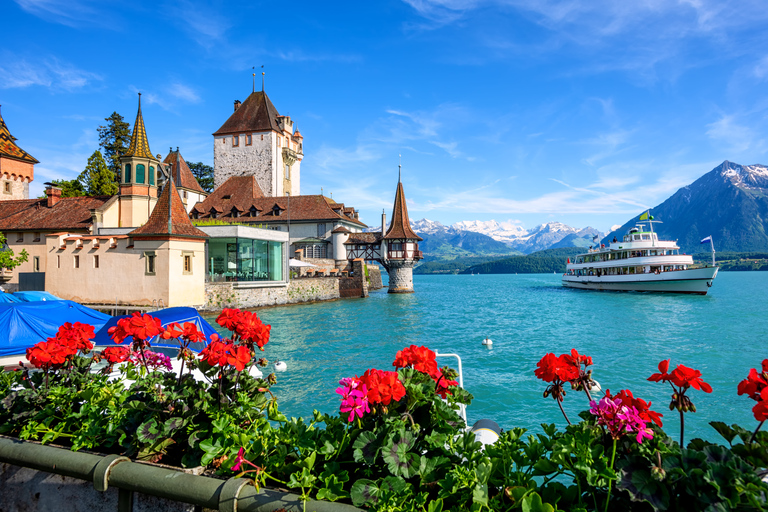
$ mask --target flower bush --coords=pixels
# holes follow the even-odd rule
[[[340,379],[338,411],[289,420],[279,412],[271,387],[276,381],[274,374],[260,380],[249,375],[250,368],[268,363],[257,356],[269,342],[270,328],[251,312],[224,310],[216,321],[232,335],[207,339],[191,324],[162,327],[149,315],[135,315],[120,321],[111,333],[116,344],[95,353],[88,326],[66,325],[56,336],[31,348],[27,356],[41,371],[31,371],[29,366],[0,375],[0,432],[22,438],[124,454],[138,458],[187,466],[204,465],[210,473],[250,477],[256,486],[272,485],[291,490],[305,499],[349,502],[366,509],[395,512],[492,511],[679,511],[766,510],[768,487],[761,479],[768,464],[768,434],[759,430],[768,415],[768,358],[760,371],[752,369],[736,390],[756,402],[752,412],[759,423],[753,432],[717,421],[710,424],[725,438],[726,446],[695,439],[684,445],[663,432],[663,415],[629,389],[599,392],[592,376],[593,359],[577,352],[543,355],[533,374],[547,384],[543,396],[553,398],[562,412],[568,388],[585,405],[579,420],[560,430],[548,423],[535,436],[518,427],[503,432],[495,443],[483,446],[467,428],[459,412],[473,397],[457,385],[455,371],[438,367],[434,351],[414,344],[397,352],[391,369],[368,368],[361,374]],[[671,410],[696,412],[688,394],[691,389],[712,392],[700,372],[679,364],[671,373],[668,360],[648,380],[669,383],[673,389]],[[154,336],[179,343],[180,372],[167,371],[167,361],[151,349]],[[117,367],[132,384],[108,378]],[[198,355],[190,349],[190,342],[208,342]],[[91,371],[96,362],[107,366],[100,372]],[[192,371],[203,373],[204,381],[193,379]]]

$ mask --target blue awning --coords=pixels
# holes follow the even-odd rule
[[[72,301],[62,300],[54,301],[25,302],[17,303],[0,303],[0,356],[20,355],[22,360],[27,348],[56,335],[60,326],[68,322],[74,323],[79,322],[95,326],[93,330],[98,331],[111,317]]]

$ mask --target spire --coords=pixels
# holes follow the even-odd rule
[[[127,151],[123,156],[130,157],[138,157],[147,158],[153,160],[157,160],[152,154],[148,142],[141,109],[141,93],[139,93],[139,104],[138,111],[129,147]]]
[[[402,182],[399,181],[397,186],[391,222],[389,229],[383,239],[393,240],[414,240],[419,241],[424,240],[412,230],[410,225]]]
[[[0,113],[0,157],[6,157],[34,164],[39,163],[37,160],[22,149],[15,143],[16,138],[12,136]]]
[[[132,236],[143,236],[155,238],[165,238],[173,236],[175,238],[204,238],[208,236],[192,224],[186,212],[171,175],[158,200],[149,218],[145,224],[129,233]]]
[[[403,155],[399,154],[399,158],[398,173],[398,183],[402,182],[401,181],[401,162],[402,156]]]

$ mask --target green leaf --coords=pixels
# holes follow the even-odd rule
[[[379,449],[376,435],[372,432],[368,431],[364,431],[358,436],[353,445],[354,450],[353,455],[355,462],[364,462],[368,464],[374,464]]]
[[[161,435],[161,428],[155,419],[151,418],[140,425],[137,430],[137,436],[140,441],[144,443],[154,443]]]
[[[182,427],[185,422],[182,418],[178,417],[174,417],[167,420],[164,424],[164,434],[169,435],[174,431]]]
[[[543,503],[540,495],[534,492],[526,496],[522,501],[522,512],[555,512],[555,508],[551,505],[547,503]]]
[[[380,490],[376,483],[374,481],[366,479],[358,479],[353,485],[351,491],[351,497],[354,505],[358,507],[366,505],[373,505],[378,501],[378,497]]]
[[[427,512],[442,512],[443,510],[443,502],[442,498],[437,498],[429,503],[427,508]]]
[[[709,423],[730,445],[733,440],[737,435],[737,432],[731,428],[723,422],[714,421]]]
[[[547,475],[559,471],[559,466],[548,459],[539,459],[534,465],[534,475],[538,476]]]

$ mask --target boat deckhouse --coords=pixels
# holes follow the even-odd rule
[[[29,199],[29,183],[34,180],[34,165],[39,162],[16,144],[16,138],[12,136],[0,112],[0,201],[23,199]]]

